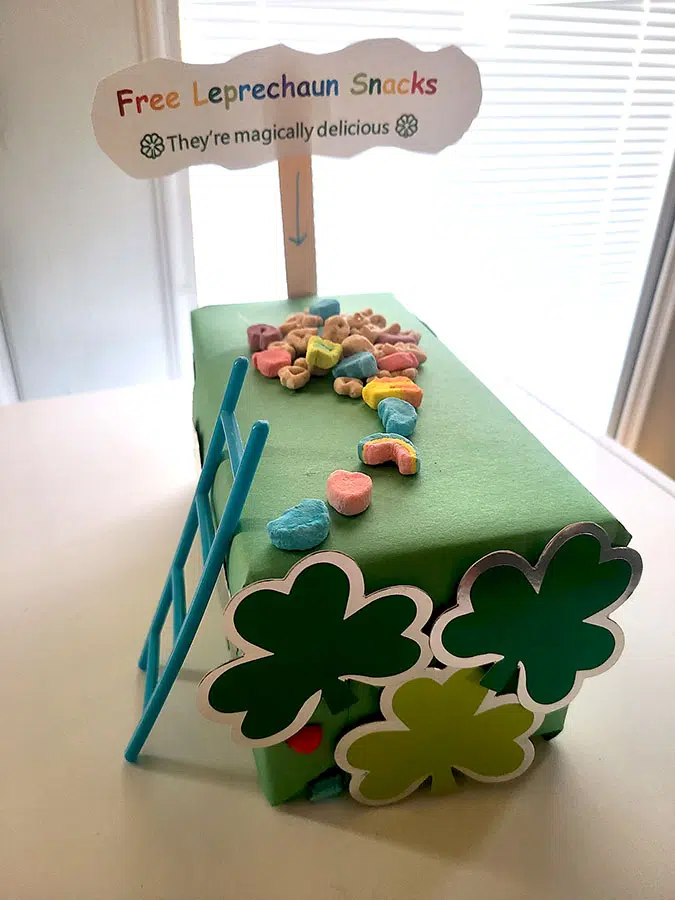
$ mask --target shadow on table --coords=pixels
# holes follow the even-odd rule
[[[362,836],[400,845],[440,857],[460,859],[475,855],[476,850],[488,835],[502,828],[505,819],[513,818],[513,810],[527,802],[530,807],[529,812],[543,822],[550,819],[551,807],[556,802],[550,786],[559,762],[555,748],[541,741],[537,748],[537,755],[529,772],[522,778],[509,783],[485,784],[462,779],[457,793],[446,797],[432,797],[424,788],[400,803],[382,807],[367,807],[358,804],[349,797],[319,803],[295,802],[279,808],[281,814],[306,819],[328,827],[348,830]],[[550,842],[550,830],[544,826],[540,831],[541,848],[533,847],[532,834],[529,835],[527,853],[548,855],[546,848]]]

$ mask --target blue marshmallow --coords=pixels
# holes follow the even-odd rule
[[[334,298],[323,298],[315,301],[309,306],[309,314],[313,315],[320,316],[324,321],[331,316],[340,314],[340,304],[338,300]]]
[[[377,362],[373,354],[369,352],[365,351],[344,358],[331,370],[334,378],[342,377],[353,378],[364,380],[369,377],[376,375],[378,371]]]
[[[297,505],[283,512],[281,516],[267,523],[267,531],[272,544],[279,549],[286,550],[308,550],[323,542],[329,534],[330,522],[328,507],[325,502],[319,499],[304,499]]]
[[[417,412],[414,406],[405,400],[392,397],[387,397],[380,401],[377,407],[378,414],[385,432],[390,433],[396,433],[408,437],[414,433],[417,421]]]

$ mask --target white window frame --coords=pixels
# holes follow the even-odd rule
[[[164,318],[169,374],[171,378],[191,378],[193,370],[190,331],[190,313],[197,305],[197,298],[188,171],[184,170],[173,175],[151,180],[159,267],[164,310]],[[139,40],[139,57],[141,61],[160,57],[181,59],[178,4],[178,0],[136,0],[137,25]]]
[[[627,449],[637,452],[667,347],[675,326],[675,160],[664,199],[663,207],[638,309],[608,433]],[[664,434],[670,427],[664,423]]]

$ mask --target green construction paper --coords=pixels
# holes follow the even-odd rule
[[[243,722],[233,721],[245,740],[278,742],[305,725],[319,701],[310,709],[306,706],[319,691],[332,714],[339,714],[357,700],[344,676],[382,684],[419,664],[423,646],[428,654],[428,641],[417,627],[414,633],[409,630],[421,615],[417,600],[393,589],[372,599],[363,599],[362,583],[355,588],[355,580],[336,564],[324,562],[325,554],[315,554],[300,572],[290,572],[285,580],[268,582],[233,602],[233,628],[226,628],[229,638],[244,651],[241,658],[221,667],[213,680],[207,678],[208,704],[216,713],[228,716],[245,712]],[[428,607],[421,611],[424,625],[432,608],[428,598],[424,598]],[[355,569],[354,563],[339,555],[334,557]]]
[[[564,727],[567,714],[569,707],[564,707],[561,709],[553,710],[545,715],[541,724],[534,734],[548,740],[552,739],[562,732]]]
[[[437,605],[449,603],[460,577],[473,562],[490,551],[509,548],[535,561],[549,539],[565,525],[583,520],[600,523],[615,544],[626,545],[630,536],[617,521],[424,326],[389,294],[340,296],[341,309],[349,314],[368,306],[404,327],[422,331],[421,346],[429,356],[417,379],[424,393],[414,440],[424,458],[424,472],[414,478],[402,478],[394,467],[368,467],[358,463],[357,442],[380,428],[377,413],[361,401],[335,395],[329,377],[312,379],[306,388],[292,393],[254,370],[249,371],[236,412],[244,439],[256,418],[268,419],[272,430],[228,558],[227,572],[232,593],[255,580],[282,576],[302,554],[274,549],[265,531],[266,523],[305,497],[324,497],[327,476],[337,468],[367,472],[374,480],[372,507],[356,518],[343,517],[331,509],[331,532],[320,549],[337,549],[355,558],[364,573],[368,593],[393,584],[414,584],[426,591]],[[194,419],[203,448],[207,446],[231,366],[237,355],[248,355],[246,327],[257,322],[276,324],[308,305],[311,300],[203,307],[192,313],[195,370]],[[231,483],[230,465],[226,460],[217,473],[213,494],[216,515],[221,515]]]
[[[379,712],[379,699],[380,689],[350,681],[350,688],[358,699],[352,706],[337,715],[332,715],[324,701],[319,706],[309,722],[321,724],[323,729],[322,742],[312,754],[298,754],[284,742],[268,748],[253,748],[260,786],[271,804],[276,805],[304,796],[309,783],[335,767],[334,752],[337,741],[350,727]]]
[[[622,525],[561,465],[424,325],[388,294],[340,296],[342,312],[356,312],[368,306],[407,329],[419,330],[428,361],[420,370],[418,382],[425,392],[414,439],[425,459],[425,471],[415,479],[403,478],[393,468],[361,466],[357,458],[358,441],[380,427],[377,414],[362,402],[335,395],[329,377],[313,379],[306,388],[294,393],[250,370],[236,411],[244,440],[253,421],[262,417],[271,423],[270,437],[227,562],[228,582],[233,593],[253,581],[282,576],[302,554],[277,550],[268,542],[265,523],[305,497],[324,497],[326,477],[337,468],[365,471],[374,478],[373,505],[353,520],[331,510],[331,533],[321,549],[338,549],[356,559],[363,572],[368,593],[393,584],[415,584],[427,592],[436,605],[448,605],[462,575],[477,559],[494,550],[509,548],[535,561],[549,539],[567,523],[594,520],[604,528],[615,545],[625,546],[631,537]],[[195,376],[194,421],[202,452],[206,450],[233,360],[248,353],[245,328],[257,322],[276,324],[310,304],[308,300],[206,307],[192,313]],[[312,756],[288,758],[283,745],[255,750],[261,783],[270,802],[282,802],[299,793],[307,782],[333,766],[332,753],[323,746]],[[232,482],[228,460],[219,467],[213,492],[214,509],[220,517]],[[371,713],[380,689],[358,686],[370,696]]]
[[[362,726],[345,735],[336,750],[336,761],[354,776],[349,788],[353,796],[362,802],[374,804],[394,802],[414,792],[430,776],[433,794],[449,793],[457,788],[453,769],[480,780],[506,780],[521,774],[531,763],[535,752],[527,738],[536,716],[518,704],[514,698],[491,698],[495,705],[478,712],[489,693],[481,684],[482,670],[466,669],[451,674],[438,671],[413,678],[395,689],[387,700],[388,689],[384,691],[382,706],[387,721]]]
[[[603,625],[583,621],[613,605],[627,590],[633,570],[627,559],[614,559],[599,563],[601,546],[593,535],[581,534],[569,539],[559,547],[549,562],[538,594],[521,570],[511,565],[496,565],[479,574],[469,590],[473,611],[450,619],[441,632],[442,645],[452,657],[468,661],[487,653],[496,653],[504,658],[487,670],[482,684],[495,691],[502,691],[521,663],[528,692],[535,704],[546,706],[564,702],[574,688],[578,672],[591,673],[605,665],[615,651],[616,636]]]

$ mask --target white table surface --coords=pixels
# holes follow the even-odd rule
[[[251,753],[232,744],[226,727],[201,719],[195,705],[195,685],[203,673],[224,658],[218,606],[212,603],[193,651],[137,766],[124,764],[122,754],[139,712],[143,686],[135,661],[170,562],[195,480],[188,391],[176,384],[57,399],[0,408],[0,710],[0,900],[236,900],[412,900],[674,900],[675,890],[675,498],[617,457],[527,399],[516,400],[523,419],[634,533],[634,545],[644,556],[645,574],[639,590],[615,616],[628,634],[625,655],[611,672],[586,682],[560,738],[542,749],[532,771],[506,786],[468,784],[456,796],[440,799],[420,796],[393,807],[369,810],[346,798],[316,804],[302,803],[272,809],[257,788]]]

